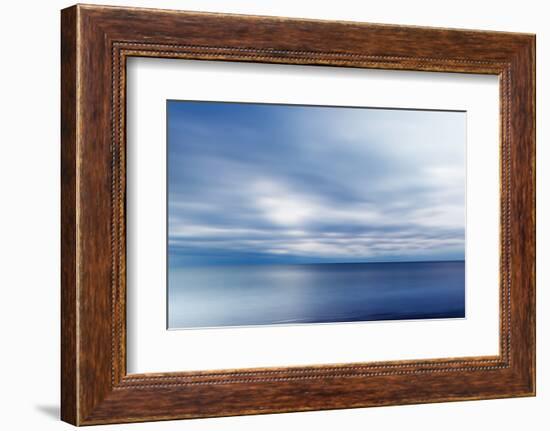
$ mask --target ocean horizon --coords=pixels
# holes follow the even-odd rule
[[[461,260],[447,261],[312,263],[202,266],[184,266],[170,269],[168,283],[168,329],[208,328],[244,326],[357,322],[395,320],[465,318],[465,262]]]

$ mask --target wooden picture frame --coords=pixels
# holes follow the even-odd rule
[[[128,8],[78,5],[62,10],[61,45],[62,233],[61,418],[69,424],[83,425],[406,404],[526,396],[535,395],[535,35],[525,34],[384,25]],[[145,374],[126,374],[125,194],[125,64],[129,56],[136,56],[404,70],[491,74],[500,76],[501,180],[500,355],[492,357],[470,357],[298,367]]]

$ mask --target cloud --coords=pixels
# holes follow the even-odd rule
[[[172,263],[180,264],[335,261],[425,260],[464,259],[465,190],[465,112],[456,112],[307,107],[296,106],[186,102],[169,102],[169,249]]]

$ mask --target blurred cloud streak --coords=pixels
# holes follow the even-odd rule
[[[465,232],[465,168],[466,112],[430,111],[204,102],[168,101],[168,138],[169,244],[170,262],[175,265],[196,264],[287,263],[446,260],[463,260]]]

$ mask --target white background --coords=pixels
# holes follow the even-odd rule
[[[498,354],[499,317],[499,226],[499,126],[499,77],[486,75],[368,70],[360,69],[196,61],[167,59],[135,58],[129,60],[127,82],[128,127],[127,158],[128,182],[127,250],[128,346],[128,373],[360,362],[470,356],[494,356]],[[303,104],[326,104],[334,106],[368,106],[402,108],[449,109],[467,111],[466,143],[466,319],[369,322],[325,325],[270,325],[259,327],[224,328],[193,330],[166,330],[166,138],[166,99],[211,100]]]
[[[4,2],[1,15],[2,53],[0,88],[2,112],[0,131],[0,179],[2,198],[0,233],[1,270],[0,283],[4,296],[0,302],[0,317],[2,340],[0,396],[1,406],[0,427],[10,430],[60,430],[72,428],[58,421],[59,375],[59,9],[71,3],[53,0],[47,1]],[[235,0],[159,1],[138,0],[111,2],[105,0],[101,3],[182,9],[364,21],[386,23],[533,32],[537,32],[537,61],[538,215],[538,290],[538,397],[531,398],[272,415],[99,427],[95,429],[176,430],[275,430],[287,428],[325,430],[403,429],[410,430],[468,430],[486,427],[503,431],[522,429],[545,430],[550,422],[550,340],[549,321],[550,298],[547,293],[549,274],[543,263],[550,258],[550,232],[547,221],[550,217],[550,195],[546,190],[550,180],[550,154],[547,143],[550,128],[544,120],[550,117],[550,31],[545,2],[533,0],[515,1],[407,1],[361,2],[349,0],[315,2],[291,0],[239,1]]]

